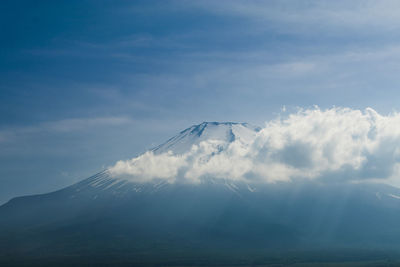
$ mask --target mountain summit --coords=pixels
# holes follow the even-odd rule
[[[248,143],[254,139],[255,135],[260,129],[259,127],[253,126],[247,123],[223,122],[204,122],[198,125],[194,125],[182,131],[177,135],[168,140],[168,141],[153,149],[154,153],[162,153],[167,152],[170,150],[177,154],[180,154],[188,151],[193,145],[197,145],[201,142],[207,140],[216,140],[224,142],[226,144],[230,143],[238,139],[246,143]]]
[[[302,181],[267,183],[248,183],[246,179],[229,179],[230,177],[214,177],[215,172],[207,173],[198,183],[172,182],[168,179],[132,180],[114,177],[108,169],[76,184],[52,193],[14,198],[0,208],[0,264],[11,265],[16,264],[57,265],[61,262],[73,265],[82,264],[82,259],[89,257],[87,264],[104,264],[115,265],[124,263],[152,266],[170,261],[177,265],[192,264],[200,259],[212,257],[214,263],[219,260],[225,264],[231,259],[241,260],[250,265],[249,258],[267,253],[290,251],[301,249],[310,251],[324,249],[331,251],[343,249],[400,249],[396,241],[400,239],[400,190],[386,185],[359,183],[325,184],[312,181]],[[183,157],[196,159],[193,164],[200,162],[210,162],[210,158],[218,157],[220,150],[231,149],[228,145],[237,142],[245,147],[253,141],[261,129],[245,123],[231,123],[206,122],[188,128],[161,145],[148,152],[152,156],[171,156],[174,164]],[[216,143],[218,148],[198,157],[193,151],[204,142]],[[143,165],[136,166],[137,158],[132,161],[133,166],[138,169],[155,163],[150,160]],[[223,164],[223,160],[218,160],[209,167]],[[166,168],[157,164],[155,169]]]

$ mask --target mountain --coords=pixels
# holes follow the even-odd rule
[[[170,150],[177,154],[181,154],[188,151],[193,145],[197,145],[201,142],[207,140],[219,140],[226,144],[228,144],[238,139],[247,144],[254,139],[255,134],[260,131],[260,128],[246,123],[241,123],[227,122],[223,123],[215,122],[204,122],[198,125],[194,125],[184,130],[174,137],[168,140],[168,141],[153,149],[154,153],[162,153]]]
[[[313,182],[249,183],[243,180],[224,179],[213,177],[202,178],[199,183],[171,183],[163,179],[139,182],[114,177],[107,169],[80,182],[58,191],[40,195],[17,197],[0,207],[0,264],[8,266],[17,265],[66,266],[89,265],[104,266],[127,265],[153,266],[158,265],[180,266],[187,265],[237,265],[266,264],[312,260],[345,260],[366,259],[379,260],[388,256],[386,251],[397,251],[400,247],[400,189],[380,184],[325,184]],[[230,123],[205,122],[190,127],[151,151],[157,155],[170,151],[177,155],[183,154],[203,141],[217,140],[222,151],[233,141],[238,140],[245,146],[250,144],[261,128],[244,123]],[[309,251],[325,252],[317,256]]]

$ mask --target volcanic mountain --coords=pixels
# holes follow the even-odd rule
[[[382,184],[331,183],[327,184],[310,181],[270,183],[250,183],[245,180],[206,176],[194,183],[156,179],[140,182],[113,175],[109,168],[80,182],[63,189],[47,194],[17,197],[0,207],[0,262],[9,265],[98,265],[156,265],[160,264],[179,265],[238,264],[255,264],[254,259],[258,259],[260,263],[274,263],[277,254],[288,253],[295,251],[398,250],[400,237],[400,189]],[[150,151],[155,155],[166,153],[180,155],[208,140],[216,140],[219,151],[223,151],[230,143],[239,140],[241,145],[248,146],[261,129],[245,123],[230,123],[205,122],[187,129]],[[276,255],[271,258],[264,255]]]

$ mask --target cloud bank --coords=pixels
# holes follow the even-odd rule
[[[400,171],[400,114],[396,113],[385,116],[379,114],[370,107],[363,111],[346,108],[334,108],[322,110],[317,107],[313,109],[302,109],[295,113],[267,122],[261,130],[255,134],[252,140],[237,138],[232,142],[221,140],[206,140],[192,146],[188,151],[178,154],[171,150],[165,153],[158,153],[149,151],[135,158],[125,161],[120,161],[108,169],[113,177],[119,177],[136,182],[146,182],[159,179],[164,179],[171,183],[180,182],[200,183],[203,178],[209,177],[251,182],[266,182],[271,183],[283,181],[287,182],[299,179],[309,179],[324,182],[352,182],[373,181],[400,185],[399,179]]]

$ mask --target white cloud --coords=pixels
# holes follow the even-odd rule
[[[369,107],[363,111],[346,108],[335,108],[324,110],[313,108],[299,111],[283,119],[279,118],[269,122],[265,126],[250,142],[237,139],[231,143],[218,140],[206,140],[197,145],[193,145],[189,151],[179,154],[174,154],[172,150],[167,153],[157,154],[148,152],[136,158],[126,161],[120,161],[109,169],[111,174],[138,182],[144,182],[156,179],[165,179],[170,182],[185,181],[197,183],[203,177],[221,178],[254,182],[265,182],[288,181],[296,179],[319,179],[323,181],[382,181],[400,185],[397,181],[400,174],[400,114],[396,113],[386,116],[381,115]]]
[[[172,151],[158,155],[154,155],[153,152],[149,151],[138,157],[127,161],[118,161],[115,166],[111,168],[112,173],[117,176],[124,176],[128,178],[134,177],[136,181],[140,182],[144,182],[150,180],[154,178],[165,179],[171,182],[174,182],[178,174],[178,170],[183,167],[187,164],[186,160],[186,156],[177,155],[173,155]]]

